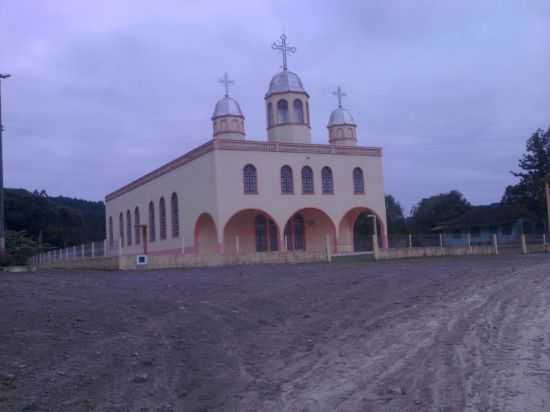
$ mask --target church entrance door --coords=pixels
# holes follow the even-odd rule
[[[372,217],[367,213],[363,211],[357,218],[354,224],[354,251],[358,252],[373,251],[373,236],[374,232],[373,221]]]

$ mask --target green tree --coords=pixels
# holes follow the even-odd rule
[[[432,230],[438,224],[445,221],[459,216],[463,214],[471,208],[470,202],[465,198],[461,192],[454,190],[447,193],[440,194],[423,199],[412,208],[411,215],[411,227],[414,232],[419,233],[426,233]]]
[[[4,261],[1,263],[4,264],[25,265],[27,261],[30,257],[39,253],[39,246],[37,242],[30,238],[25,231],[6,231],[6,256],[3,257]]]
[[[388,233],[397,234],[403,234],[407,233],[407,226],[402,207],[398,201],[391,195],[386,195],[385,198],[386,207],[387,221]]]
[[[511,172],[514,176],[520,178],[518,183],[507,187],[502,199],[502,203],[509,204],[519,204],[526,207],[540,217],[544,217],[546,212],[544,184],[544,178],[550,174],[550,127],[545,131],[538,128],[527,141],[526,146],[526,151],[520,159],[518,165],[521,171],[517,172]]]

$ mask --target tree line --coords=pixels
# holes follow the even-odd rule
[[[538,129],[527,139],[525,152],[520,158],[518,164],[518,171],[511,171],[512,175],[518,179],[518,183],[507,186],[499,203],[506,205],[520,205],[541,219],[541,221],[546,221],[545,179],[550,175],[550,127],[546,130]],[[388,226],[388,231],[395,234],[416,233],[429,233],[434,227],[443,222],[460,216],[473,207],[461,192],[452,189],[450,192],[444,193],[421,199],[412,209],[409,216],[405,216],[404,212],[399,202],[391,195],[386,195],[386,203]]]

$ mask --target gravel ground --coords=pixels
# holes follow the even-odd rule
[[[520,256],[443,258],[355,264],[273,266],[252,266],[152,272],[55,272],[24,274],[0,274],[0,411],[405,411],[550,411],[550,255]]]

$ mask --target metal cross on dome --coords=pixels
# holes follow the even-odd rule
[[[342,108],[342,97],[344,97],[348,95],[344,92],[342,90],[340,86],[338,86],[336,92],[335,90],[332,94],[338,97],[338,107],[341,108]]]
[[[287,39],[286,35],[283,33],[280,37],[281,41],[279,45],[277,42],[273,42],[272,47],[273,50],[279,50],[282,52],[283,58],[283,70],[287,71],[287,54],[293,54],[296,52],[296,48],[292,46],[289,46],[286,41]]]
[[[223,84],[225,89],[225,97],[228,97],[229,95],[229,85],[235,84],[234,83],[234,81],[229,79],[228,73],[226,71],[223,78],[219,79],[219,83]]]

